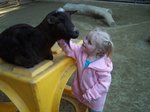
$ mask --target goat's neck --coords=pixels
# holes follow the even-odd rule
[[[34,28],[38,29],[41,33],[42,31],[42,33],[45,37],[50,45],[52,45],[56,42],[58,38],[58,34],[54,33],[54,31],[50,28],[52,27],[48,26],[48,22],[47,24],[44,20],[43,22],[39,24],[39,25]]]

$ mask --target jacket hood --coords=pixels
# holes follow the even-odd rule
[[[96,61],[95,61],[89,65],[89,68],[93,68],[99,71],[104,72],[111,72],[113,68],[113,66],[112,62],[110,58],[106,56],[104,56],[101,58]]]

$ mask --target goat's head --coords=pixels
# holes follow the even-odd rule
[[[62,39],[64,39],[67,43],[69,46],[69,42],[71,38],[75,39],[76,38],[79,36],[79,32],[74,25],[71,20],[71,15],[75,13],[76,12],[78,11],[66,11],[62,8],[60,8],[56,10],[51,13],[47,16],[47,22],[52,26],[54,33],[56,33],[58,35],[57,40]]]

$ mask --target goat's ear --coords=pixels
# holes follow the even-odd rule
[[[58,18],[54,16],[52,16],[48,18],[47,21],[49,24],[55,24],[59,22]]]
[[[71,15],[77,13],[77,10],[73,11],[65,11]]]

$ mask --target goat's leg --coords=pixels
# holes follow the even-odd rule
[[[53,60],[53,55],[51,49],[46,57],[46,59],[51,60]]]
[[[22,66],[26,68],[30,68],[34,66],[35,65],[32,61],[34,60],[31,60],[25,57],[21,56],[17,56],[14,61],[14,65],[15,64],[19,66]]]
[[[15,61],[14,59],[14,64],[28,68],[32,67],[37,64],[41,61],[41,58],[37,55],[33,49],[29,48],[28,49],[23,51],[25,52],[21,55],[16,56]]]

